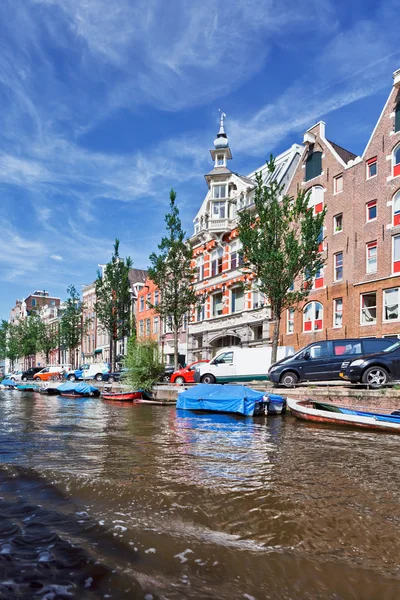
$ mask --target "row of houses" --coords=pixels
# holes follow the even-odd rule
[[[384,107],[362,155],[358,156],[327,137],[326,124],[321,121],[304,132],[302,144],[295,143],[275,159],[275,171],[271,176],[265,165],[244,176],[228,169],[232,156],[222,113],[220,128],[211,150],[211,169],[205,176],[207,192],[194,219],[194,230],[190,238],[193,248],[193,264],[196,269],[196,291],[204,302],[184,324],[179,337],[179,363],[211,358],[220,348],[236,345],[252,347],[269,344],[272,335],[268,305],[257,289],[257,283],[241,270],[237,221],[239,211],[252,209],[256,185],[255,176],[258,171],[266,184],[272,176],[283,186],[283,193],[294,198],[301,189],[309,193],[311,207],[317,213],[327,207],[320,248],[325,258],[325,266],[317,274],[307,300],[303,305],[286,311],[282,318],[280,344],[299,348],[312,341],[348,337],[392,336],[400,333],[400,69],[393,74],[393,84]],[[157,339],[166,362],[173,362],[172,334],[167,323],[162,323],[155,311],[149,308],[148,303],[157,304],[161,293],[149,279],[145,270],[132,269],[130,275],[133,313],[135,317],[138,337]],[[109,341],[95,315],[95,283],[83,287],[84,320],[91,319],[75,362],[91,362],[109,359]],[[116,355],[124,356],[127,340],[120,340]],[[48,298],[54,309],[60,311],[59,299]],[[11,312],[27,310],[20,305]],[[25,303],[35,300],[33,294]]]

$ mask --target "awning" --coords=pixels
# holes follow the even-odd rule
[[[103,349],[101,348],[97,348],[99,349],[95,349],[94,352],[96,354],[102,353]]]

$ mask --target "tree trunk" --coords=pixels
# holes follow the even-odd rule
[[[174,370],[177,371],[178,369],[178,347],[179,349],[178,342],[178,329],[175,325],[174,328]]]
[[[114,372],[113,367],[114,354],[113,353],[113,340],[111,336],[110,337],[110,345],[109,343],[110,357],[109,355],[110,366],[111,372]]]
[[[280,319],[276,312],[273,311],[273,317],[272,322],[274,326],[272,341],[272,346],[271,365],[277,362],[277,354],[279,339],[280,323]]]

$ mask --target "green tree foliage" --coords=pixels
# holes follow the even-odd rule
[[[294,307],[307,298],[313,280],[316,274],[324,265],[324,259],[319,251],[319,247],[325,214],[325,210],[315,215],[309,207],[309,195],[301,190],[294,200],[282,195],[283,187],[273,177],[275,165],[272,155],[267,164],[269,176],[265,185],[259,172],[256,176],[257,186],[255,192],[255,211],[245,210],[239,214],[239,237],[242,244],[243,264],[244,269],[253,273],[259,289],[268,299],[271,309],[271,316],[274,326],[272,345],[272,362],[276,362],[280,320],[283,311],[290,307]],[[291,291],[292,285],[296,281],[295,289]]]
[[[153,387],[164,372],[164,366],[162,361],[158,344],[155,340],[148,339],[141,341],[131,337],[128,342],[127,355],[125,359],[124,364],[127,369],[127,373],[124,379],[127,380],[134,390],[140,390],[151,391]]]
[[[50,352],[58,347],[59,337],[58,328],[50,324],[45,323],[40,321],[38,328],[38,350],[42,352],[45,356],[47,365],[49,362],[49,358]]]
[[[13,370],[15,361],[22,356],[21,352],[19,334],[17,325],[7,323],[7,328],[6,357],[10,360],[11,366]]]
[[[65,348],[68,348],[72,365],[75,366],[75,350],[81,342],[82,338],[90,324],[90,320],[85,320],[85,326],[83,326],[82,317],[83,304],[81,303],[79,295],[74,285],[70,285],[67,290],[69,296],[66,301],[66,306],[61,318],[60,327],[60,336],[61,342]]]
[[[39,316],[34,313],[23,319],[21,319],[16,327],[16,332],[19,345],[19,355],[25,358],[35,355],[39,348],[39,330],[41,326],[41,322]]]
[[[6,320],[2,320],[0,324],[0,360],[4,360],[7,356],[7,339],[8,323]]]
[[[105,267],[103,277],[99,271],[96,282],[96,305],[95,305],[97,316],[105,332],[107,332],[110,338],[110,359],[112,372],[115,370],[115,356],[116,342],[124,337],[129,335],[131,328],[131,289],[129,279],[129,272],[132,267],[132,262],[129,256],[125,261],[119,257],[119,241],[117,238],[114,245],[114,253],[110,261]]]
[[[167,235],[163,237],[159,246],[160,254],[152,253],[150,257],[151,266],[148,270],[149,277],[153,281],[160,291],[160,302],[156,305],[149,303],[150,307],[159,314],[162,320],[170,323],[174,336],[174,366],[176,371],[178,367],[178,335],[179,331],[192,308],[199,303],[193,287],[196,272],[192,266],[192,246],[185,238],[185,233],[182,228],[178,207],[176,205],[176,192],[172,189],[170,193],[170,212],[165,216]]]

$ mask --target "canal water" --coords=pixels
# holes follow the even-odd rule
[[[400,437],[305,424],[289,416],[250,419],[224,415],[200,415],[159,406],[132,406],[89,399],[76,400],[9,391],[0,392],[0,599],[110,598],[181,599],[400,599]]]

